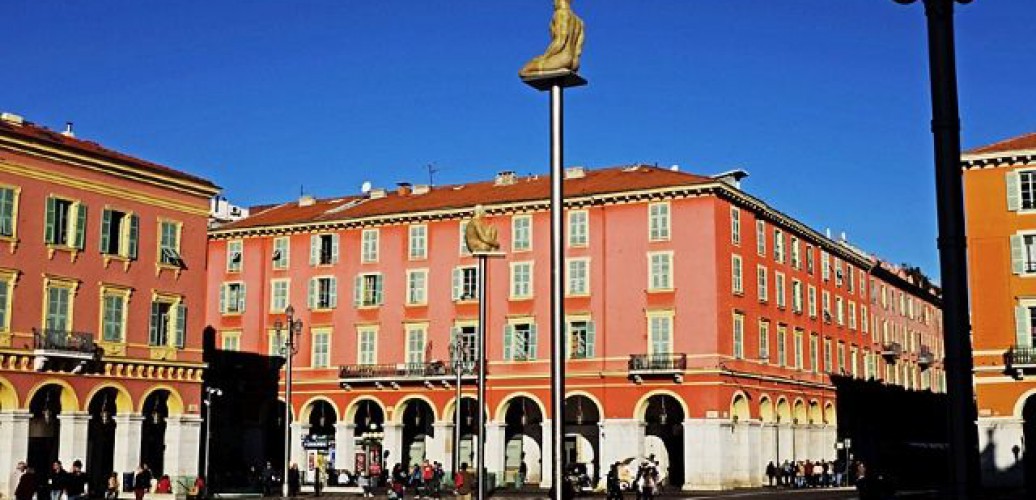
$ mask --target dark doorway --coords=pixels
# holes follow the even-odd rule
[[[678,489],[684,485],[684,459],[683,424],[685,417],[682,405],[672,396],[660,394],[652,396],[648,399],[645,411],[645,436],[650,437],[655,437],[661,441],[663,445],[664,457],[656,454],[654,458],[664,470],[660,471],[665,474],[665,484],[671,488]]]
[[[565,398],[565,463],[579,468],[581,472],[585,471],[592,484],[597,484],[600,478],[600,412],[596,404],[589,397],[582,395],[575,395]]]
[[[32,415],[30,420],[27,463],[39,474],[41,479],[49,473],[52,463],[58,460],[60,433],[60,424],[58,416],[62,413],[61,397],[63,389],[60,385],[47,385],[38,390],[30,402],[30,410]]]
[[[1036,396],[1029,396],[1026,401],[1022,411],[1023,421],[1023,443],[1036,443]],[[1023,471],[1026,487],[1031,499],[1036,491],[1036,449],[1031,450],[1027,445],[1023,458]]]
[[[90,416],[88,427],[86,470],[90,487],[89,491],[102,491],[106,489],[107,480],[112,472],[132,472],[130,471],[114,471],[114,456],[116,427],[115,416],[117,411],[116,400],[118,393],[116,389],[110,387],[98,391],[88,403],[88,412]]]
[[[147,464],[157,478],[165,474],[164,463],[166,446],[165,437],[167,426],[167,419],[169,415],[168,400],[171,394],[165,390],[156,390],[145,399],[143,407],[143,416],[141,444],[141,462]]]
[[[517,486],[521,483],[527,483],[533,480],[542,480],[542,427],[543,417],[538,404],[529,398],[522,396],[518,396],[509,401],[505,414],[505,438],[504,483]],[[519,475],[520,467],[524,463],[528,475],[521,481]]]
[[[402,463],[408,466],[410,470],[415,465],[421,464],[426,457],[427,445],[429,439],[434,436],[434,429],[433,425],[434,415],[432,408],[425,401],[418,399],[410,399],[404,408],[402,420],[403,428],[403,436]]]

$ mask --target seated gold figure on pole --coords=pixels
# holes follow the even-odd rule
[[[535,57],[520,70],[519,76],[523,78],[531,78],[559,73],[572,72],[578,72],[584,39],[584,23],[574,12],[571,8],[571,0],[555,0],[555,10],[550,24],[551,42],[543,54]]]
[[[499,251],[500,247],[496,228],[488,224],[484,217],[485,211],[481,205],[477,205],[474,209],[473,218],[470,220],[465,229],[465,243],[468,251],[475,254]]]

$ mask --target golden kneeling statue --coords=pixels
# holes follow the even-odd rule
[[[472,253],[479,253],[499,251],[500,245],[498,240],[496,228],[488,224],[484,217],[485,211],[481,205],[474,207],[474,215],[467,225],[465,231],[465,241],[468,251]]]
[[[520,70],[519,75],[523,78],[529,78],[560,71],[567,70],[574,72],[579,70],[581,53],[584,40],[584,22],[571,10],[571,0],[555,0],[555,9],[550,26],[551,42],[543,54],[532,59]]]

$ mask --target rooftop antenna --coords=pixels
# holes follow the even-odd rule
[[[430,186],[434,186],[434,174],[441,170],[436,168],[434,163],[430,163],[425,166],[428,172],[429,184]]]

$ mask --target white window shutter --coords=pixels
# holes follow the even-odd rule
[[[586,341],[586,358],[592,358],[596,357],[595,352],[596,336],[595,327],[595,323],[592,321],[588,321],[586,326],[587,330]]]
[[[332,245],[331,254],[331,263],[336,264],[339,259],[339,234],[332,234],[331,237]]]
[[[227,288],[226,284],[220,284],[220,298],[219,309],[220,313],[225,314],[226,312]]]
[[[538,343],[537,338],[537,327],[535,323],[529,324],[529,337],[526,348],[527,350],[527,359],[532,360],[537,359],[537,347]]]
[[[240,291],[238,297],[238,312],[242,313],[245,311],[246,297],[246,286],[243,282],[240,286]]]
[[[308,291],[308,305],[311,310],[316,309],[317,301],[317,294],[318,278],[310,278],[309,282]]]
[[[504,340],[503,338],[504,355],[503,356],[504,360],[513,360],[513,350],[512,346],[513,342],[513,330],[514,330],[512,325],[505,325],[504,330]]]
[[[1024,238],[1020,235],[1013,235],[1010,237],[1012,272],[1015,274],[1022,274],[1024,271],[1025,250],[1024,245]]]
[[[320,243],[320,239],[319,235],[312,235],[311,240],[310,265],[315,266],[319,264]]]
[[[1007,172],[1005,176],[1006,183],[1007,203],[1009,211],[1017,211],[1021,208],[1020,197],[1020,191],[1019,182],[1020,178],[1017,172]]]
[[[337,305],[337,278],[332,276],[329,280],[329,306],[334,309]]]
[[[354,306],[358,308],[361,304],[362,284],[362,275],[357,275],[354,280]]]
[[[459,299],[461,294],[461,287],[462,273],[460,268],[454,268],[452,274],[452,299],[455,301]]]
[[[1017,306],[1015,309],[1016,331],[1016,338],[1015,347],[1020,348],[1027,348],[1032,347],[1032,334],[1029,325],[1028,309],[1023,306]]]

